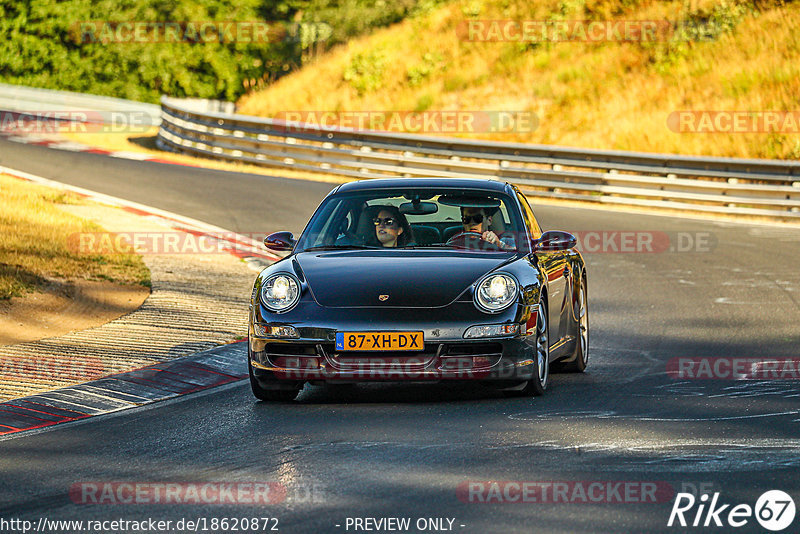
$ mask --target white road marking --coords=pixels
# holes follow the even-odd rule
[[[714,298],[714,303],[719,304],[733,304],[738,305],[747,304],[746,302],[738,301],[731,301],[729,297],[719,297],[715,299]]]
[[[80,143],[72,142],[58,142],[50,145],[50,148],[56,148],[60,150],[75,152],[83,152],[91,149],[92,147]]]
[[[153,157],[149,154],[124,151],[119,151],[115,152],[111,152],[108,156],[119,158],[136,160],[143,161],[153,159]]]

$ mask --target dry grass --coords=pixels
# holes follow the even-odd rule
[[[83,203],[81,198],[71,194],[28,183],[6,175],[0,175],[0,202],[3,208],[0,218],[0,299],[7,299],[46,285],[48,278],[97,280],[107,280],[125,284],[138,284],[150,286],[150,274],[140,256],[132,254],[106,255],[81,255],[71,252],[68,246],[68,236],[79,232],[100,231],[98,226],[62,211],[57,205]]]
[[[736,0],[696,0],[692,2],[644,0],[551,0],[534,3],[523,0],[459,0],[421,17],[412,19],[343,45],[266,89],[241,98],[241,113],[270,117],[287,110],[347,111],[358,110],[499,110],[536,112],[540,124],[533,132],[474,135],[479,138],[593,148],[759,158],[800,158],[800,135],[765,133],[706,134],[675,133],[667,127],[667,118],[673,110],[797,111],[800,107],[800,47],[800,5],[792,2],[782,7],[763,7],[758,12]],[[712,40],[682,42],[524,43],[467,42],[458,36],[456,29],[466,18],[531,20],[560,19],[680,20],[690,16],[701,18],[713,15],[734,21],[728,29]]]

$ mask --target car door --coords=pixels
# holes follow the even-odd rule
[[[556,345],[567,335],[566,306],[567,279],[569,275],[568,266],[566,259],[566,251],[536,253],[539,263],[547,278],[548,298],[549,343],[552,348]],[[542,236],[542,231],[526,198],[518,191],[518,200],[522,208],[523,216],[533,239],[537,239]],[[554,356],[558,354],[550,354]]]

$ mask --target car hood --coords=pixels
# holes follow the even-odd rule
[[[306,280],[317,303],[327,307],[441,307],[453,302],[459,295],[480,277],[513,259],[516,255],[507,253],[472,252],[460,250],[416,250],[362,250],[307,252],[296,254],[295,259]],[[389,295],[384,301],[380,300],[380,295]]]

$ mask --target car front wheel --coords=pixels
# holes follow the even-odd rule
[[[584,372],[588,366],[589,334],[587,289],[586,279],[585,275],[581,279],[581,283],[576,295],[573,300],[573,304],[574,318],[576,326],[576,346],[572,358],[567,362],[558,364],[557,370],[565,372]]]
[[[254,396],[259,400],[273,402],[289,402],[294,400],[299,393],[300,389],[267,389],[262,387],[254,375],[252,365],[248,362],[249,375],[251,388]]]
[[[535,341],[534,365],[535,367],[532,378],[527,381],[522,388],[504,392],[509,396],[540,396],[544,394],[549,382],[549,337],[548,312],[545,299],[540,297],[538,308]]]

